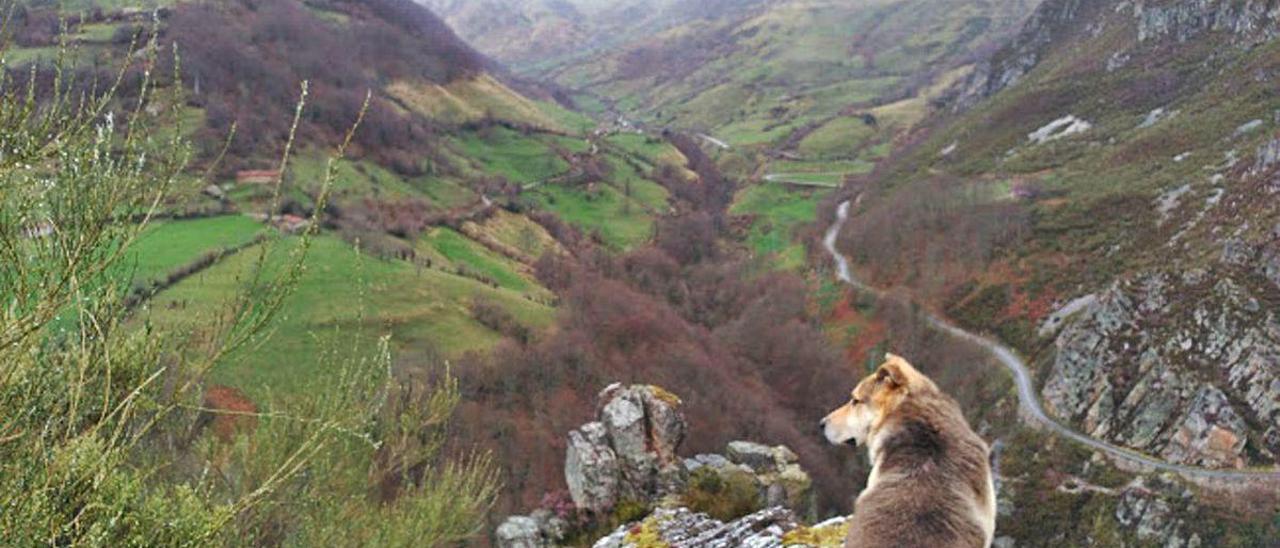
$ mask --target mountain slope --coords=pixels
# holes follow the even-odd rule
[[[858,179],[848,190],[864,197],[840,240],[863,276],[879,286],[898,286],[975,330],[995,333],[1037,364],[1036,388],[1050,415],[1082,433],[1171,463],[1209,468],[1273,469],[1280,460],[1280,353],[1280,293],[1276,155],[1280,134],[1280,94],[1276,90],[1280,7],[1274,2],[1126,2],[1051,0],[1041,5],[1015,39],[948,94],[949,103],[870,176]],[[1167,529],[1139,531],[1136,541],[1185,542],[1194,534],[1210,544],[1252,544],[1248,539],[1274,520],[1273,499],[1230,496],[1254,501],[1252,511],[1234,513],[1226,530],[1187,517],[1223,501],[1214,490],[1248,487],[1240,483],[1195,491],[1194,507],[1166,506],[1161,515]],[[1045,533],[1018,529],[1026,516],[1016,513],[1000,526],[1022,542]],[[1069,532],[1059,531],[1071,543],[1100,538],[1101,530]],[[1097,507],[1123,521],[1133,519],[1121,498],[1119,507]],[[1079,509],[1099,502],[1079,495],[1061,502]],[[1080,464],[1058,463],[1057,473],[1079,474]],[[1015,499],[1025,500],[1026,487],[1017,487]],[[1018,449],[1022,459],[1038,452]]]
[[[439,14],[475,47],[521,72],[537,72],[549,67],[573,61],[593,52],[613,48],[631,39],[697,19],[712,17],[760,3],[762,0],[629,0],[611,1],[589,0],[417,0]]]
[[[718,11],[714,17],[692,19],[654,36],[645,36],[583,62],[550,73],[566,87],[613,98],[621,110],[657,124],[703,129],[734,143],[774,142],[811,123],[820,125],[850,109],[865,109],[911,96],[945,72],[965,64],[1013,30],[1033,3],[1021,1],[956,0],[944,4],[889,0],[853,3],[822,0],[792,0]]]

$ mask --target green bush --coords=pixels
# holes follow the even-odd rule
[[[703,467],[691,473],[687,490],[683,497],[685,506],[697,512],[702,512],[722,521],[730,521],[750,514],[760,509],[762,501],[756,480],[749,473],[741,471],[730,471],[723,473],[708,467]]]

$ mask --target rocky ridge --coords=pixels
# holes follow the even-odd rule
[[[596,419],[569,432],[564,469],[572,505],[537,509],[529,514],[507,518],[494,532],[498,547],[531,548],[558,545],[574,533],[574,527],[615,516],[619,510],[653,509],[653,513],[639,521],[622,525],[596,545],[604,547],[637,546],[645,537],[672,546],[781,546],[785,535],[802,529],[800,519],[814,514],[814,499],[809,475],[799,466],[797,456],[789,448],[744,441],[729,442],[723,454],[701,454],[683,459],[676,454],[688,431],[679,397],[656,386],[613,384],[599,393]],[[710,501],[737,501],[732,510],[746,510],[747,515],[726,520],[716,519],[694,507]]]
[[[1178,463],[1225,468],[1275,464],[1280,453],[1280,325],[1275,306],[1280,283],[1276,244],[1253,246],[1237,240],[1227,240],[1218,266],[1179,273],[1152,273],[1129,282],[1118,282],[1088,305],[1056,338],[1054,362],[1042,391],[1046,407],[1058,417],[1072,421],[1088,433]]]
[[[963,110],[1017,83],[1045,59],[1049,50],[1066,42],[1069,36],[1082,32],[1096,38],[1113,25],[1122,26],[1136,38],[1131,48],[1112,51],[1106,58],[1106,70],[1112,71],[1128,63],[1134,56],[1133,48],[1153,47],[1165,41],[1186,42],[1209,32],[1228,34],[1231,45],[1246,48],[1280,36],[1280,2],[1273,0],[1252,0],[1241,2],[1213,0],[1048,0],[1039,5],[1025,23],[1021,32],[991,60],[981,63],[963,84],[957,95],[956,110]]]

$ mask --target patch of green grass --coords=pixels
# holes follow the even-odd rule
[[[490,348],[502,337],[470,317],[471,302],[483,298],[502,307],[520,322],[538,330],[553,322],[553,309],[527,300],[516,292],[433,269],[419,267],[403,261],[382,260],[361,255],[349,244],[329,235],[316,237],[298,286],[285,305],[268,336],[252,348],[234,355],[213,372],[213,381],[241,388],[256,400],[272,392],[288,394],[298,389],[301,380],[327,372],[315,370],[315,356],[323,349],[318,340],[336,333],[345,346],[372,348],[378,338],[390,334],[394,349],[421,351],[428,348],[447,357]],[[197,337],[222,312],[224,303],[241,285],[261,251],[256,246],[227,259],[154,297],[150,311],[152,321],[176,323],[192,329]],[[292,237],[270,247],[268,271],[278,271],[298,240]]]
[[[682,154],[666,141],[659,138],[633,133],[618,133],[607,138],[608,142],[629,153],[639,156],[651,165],[655,166],[665,164],[671,164],[679,166],[684,165],[686,161]]]
[[[756,215],[746,242],[757,255],[772,257],[777,267],[785,269],[796,269],[805,265],[804,247],[793,239],[793,231],[797,226],[814,221],[818,202],[827,191],[818,189],[799,189],[776,183],[764,183],[744,188],[738,195],[730,211],[736,215]]]
[[[527,135],[502,127],[494,127],[482,132],[467,133],[455,140],[464,156],[483,172],[504,177],[511,181],[524,184],[541,182],[561,174],[568,169],[568,164],[554,153],[551,147],[537,136]]]
[[[616,190],[651,211],[660,212],[667,210],[669,194],[666,188],[646,178],[631,165],[622,159],[614,157],[609,157],[608,162],[612,168],[608,183]]]
[[[571,189],[560,186],[549,185],[538,188],[533,195],[535,200],[540,206],[553,212],[567,222],[587,232],[598,232],[605,244],[616,250],[624,250],[649,240],[652,235],[653,219],[647,214],[642,206],[609,186],[599,185],[593,194],[588,194],[585,190]]]
[[[201,219],[162,222],[149,227],[129,250],[129,254],[124,267],[131,269],[136,281],[153,281],[211,251],[247,243],[264,228],[261,223],[245,216],[231,215]]]
[[[877,134],[875,130],[858,117],[839,117],[832,120],[808,135],[799,145],[800,152],[805,155],[826,158],[850,158],[857,154],[862,145]]]
[[[430,246],[453,265],[460,265],[494,281],[502,287],[522,292],[530,290],[533,284],[518,273],[516,263],[485,248],[480,244],[449,228],[436,228],[423,235],[424,243]]]

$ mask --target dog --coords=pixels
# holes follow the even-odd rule
[[[882,547],[971,548],[991,546],[995,528],[995,489],[989,462],[989,446],[970,428],[957,403],[903,358],[889,353],[885,361],[874,373],[864,378],[853,390],[850,401],[821,420],[821,430],[831,444],[866,445],[872,467],[866,486],[857,498],[845,546],[849,548]]]

